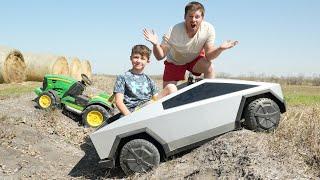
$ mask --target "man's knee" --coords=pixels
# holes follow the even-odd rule
[[[211,66],[206,70],[208,71],[204,73],[204,78],[208,79],[212,79],[215,78],[216,75],[215,74],[214,68]]]
[[[178,81],[163,81],[163,88],[164,90],[167,86],[167,85],[171,84],[175,86],[176,85]]]
[[[211,67],[211,63],[210,65],[207,69],[206,73],[211,73],[209,74],[214,73],[214,70],[212,66]]]
[[[213,71],[211,65],[212,67],[212,62],[205,59],[202,59],[200,60],[196,63],[192,69],[193,72],[200,73],[209,73]]]
[[[174,84],[167,84],[165,87],[165,88],[168,93],[169,94],[173,93],[177,91],[177,86]]]

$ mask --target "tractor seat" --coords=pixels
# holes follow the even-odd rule
[[[86,106],[87,105],[89,101],[89,97],[85,95],[77,95],[79,96],[75,96],[75,103],[81,105],[82,106]]]
[[[75,97],[76,96],[82,95],[82,94],[85,89],[85,85],[78,81],[79,82],[77,82],[71,86],[67,93],[65,94],[67,95]]]

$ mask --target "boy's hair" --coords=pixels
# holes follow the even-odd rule
[[[151,51],[147,46],[143,45],[135,45],[132,49],[131,53],[131,57],[133,54],[140,54],[141,56],[145,56],[149,59],[148,60],[150,59]]]
[[[194,1],[193,1],[189,3],[185,6],[185,14],[184,16],[185,18],[189,10],[190,11],[194,12],[200,10],[201,12],[202,17],[204,17],[205,12],[205,8],[204,7],[201,3]]]

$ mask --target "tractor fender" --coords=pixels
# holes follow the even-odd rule
[[[84,109],[86,109],[88,107],[92,105],[99,105],[105,108],[107,111],[112,112],[113,112],[113,107],[108,105],[109,104],[105,104],[100,102],[91,102],[87,104]]]
[[[60,97],[58,96],[57,92],[53,90],[49,90],[48,92],[50,93],[55,97],[56,101],[56,105],[60,105],[61,103]]]

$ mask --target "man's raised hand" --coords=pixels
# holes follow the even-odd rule
[[[152,31],[145,29],[143,29],[143,34],[145,39],[150,42],[154,45],[156,45],[158,42],[158,37],[156,33],[155,34],[154,30],[150,30]]]
[[[224,49],[229,49],[233,47],[238,44],[238,41],[230,40],[226,40],[228,41],[223,42],[220,47],[221,49],[226,50]]]

